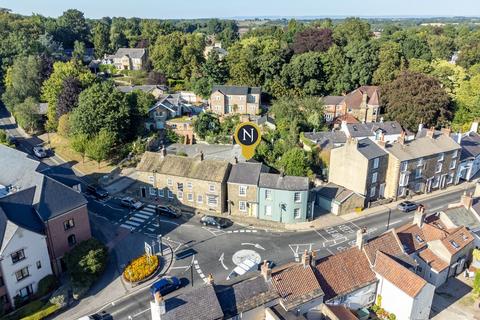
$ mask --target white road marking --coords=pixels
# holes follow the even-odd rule
[[[135,217],[131,217],[130,220],[133,221],[139,222],[141,223],[146,222],[144,221],[146,220]]]
[[[326,237],[321,234],[318,230],[314,229],[315,232],[326,241],[327,241]]]
[[[151,217],[148,215],[137,213],[133,216],[138,217],[145,219],[149,219]]]
[[[126,221],[123,223],[128,225],[137,227],[140,226],[140,223],[139,223],[132,221]]]
[[[222,253],[219,259],[219,261],[220,261],[222,265],[225,270],[228,270],[228,268],[224,263],[224,253]]]
[[[398,223],[402,223],[404,221],[400,220],[395,220],[397,221],[393,221],[389,224],[391,225],[398,224]]]

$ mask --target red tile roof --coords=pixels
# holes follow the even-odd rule
[[[349,309],[342,305],[330,305],[326,304],[325,307],[329,309],[338,319],[343,320],[358,320],[358,317],[354,315],[354,313]]]
[[[458,229],[447,236],[447,237],[441,240],[443,244],[451,254],[455,254],[457,252],[461,250],[466,246],[474,241],[473,237],[468,230],[464,227],[459,227]]]
[[[424,250],[423,250],[418,253],[418,256],[423,260],[434,270],[438,272],[440,272],[449,267],[448,263],[444,261],[436,255],[429,249],[428,248]]]
[[[416,297],[427,283],[424,279],[412,272],[398,263],[387,255],[381,252],[377,252],[376,262],[374,267],[374,271],[388,281],[404,292],[411,297]]]
[[[363,249],[371,265],[374,265],[377,251],[381,251],[391,256],[398,257],[407,257],[403,249],[400,241],[397,237],[395,231],[392,229],[381,235],[369,241],[364,245]]]
[[[397,229],[396,228],[397,235],[402,244],[404,249],[406,253],[410,254],[417,251],[426,246],[426,239],[422,231],[417,224],[406,224]]]
[[[360,123],[353,115],[347,113],[347,114],[342,115],[337,117],[333,120],[334,124],[340,124],[343,122],[341,121],[346,121],[347,124],[351,124]]]
[[[345,105],[349,108],[355,109],[359,109],[362,103],[364,93],[367,94],[367,104],[372,105],[379,105],[380,96],[379,95],[379,86],[362,86],[357,89],[347,94],[344,100]]]

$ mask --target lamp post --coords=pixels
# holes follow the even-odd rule
[[[159,249],[161,256],[163,256],[163,252],[162,239],[162,234],[159,234],[157,238],[158,240],[159,245]]]
[[[279,204],[280,210],[280,223],[282,223],[283,217],[283,211],[286,205],[286,204],[282,202]]]
[[[391,217],[391,210],[392,212],[391,208],[387,207],[388,206],[382,205],[388,209],[388,216],[386,230],[387,231],[389,230],[389,226]]]

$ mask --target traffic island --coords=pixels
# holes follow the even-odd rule
[[[156,255],[148,255],[144,254],[130,262],[125,268],[122,274],[124,280],[130,283],[134,286],[149,280],[154,277],[158,270],[160,269],[161,265],[159,257]]]

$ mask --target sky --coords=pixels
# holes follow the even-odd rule
[[[237,17],[267,17],[346,16],[359,16],[363,17],[386,16],[480,16],[480,0],[235,0],[175,0],[171,1],[161,0],[0,0],[0,7],[7,8],[17,13],[28,15],[35,13],[47,16],[56,17],[62,14],[67,9],[74,8],[84,12],[87,18],[99,18],[105,16],[116,16],[166,19],[183,18],[207,18],[216,17],[220,18]]]

